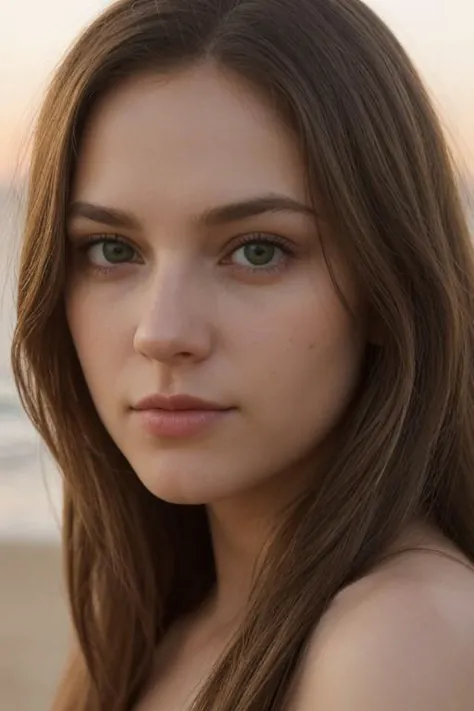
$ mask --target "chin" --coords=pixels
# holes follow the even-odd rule
[[[218,499],[228,496],[230,492],[216,491],[215,481],[213,486],[200,482],[198,475],[188,476],[183,476],[182,471],[179,476],[171,473],[162,473],[158,475],[154,473],[146,476],[137,474],[144,487],[154,496],[162,500],[172,504],[191,505],[202,505],[209,504]]]
[[[126,457],[143,486],[154,496],[169,503],[187,505],[210,505],[226,499],[239,498],[243,495],[268,484],[272,477],[273,470],[268,467],[262,471],[261,462],[236,461],[236,458],[220,454],[215,456],[206,456],[206,452],[198,452],[191,450],[154,452],[150,455],[139,452],[136,457]]]

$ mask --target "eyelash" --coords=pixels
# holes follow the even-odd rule
[[[288,260],[296,257],[295,251],[290,245],[287,240],[276,235],[269,236],[264,233],[254,233],[243,237],[235,244],[230,252],[231,255],[240,248],[249,244],[267,244],[278,247],[283,251],[284,257],[278,265],[267,267],[232,265],[238,268],[253,273],[257,272],[270,273],[274,273],[283,270],[287,265]],[[111,243],[125,245],[136,251],[128,242],[116,236],[100,235],[86,237],[76,248],[80,253],[85,254],[94,246],[98,244]],[[105,275],[117,268],[131,263],[129,261],[106,267],[89,264],[89,266],[92,270]]]

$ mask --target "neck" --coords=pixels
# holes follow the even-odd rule
[[[224,500],[208,505],[207,510],[216,570],[216,585],[211,603],[214,614],[223,620],[239,617],[245,610],[259,566],[271,541],[276,527],[283,519],[285,515],[284,510],[307,484],[308,471],[287,473],[279,482],[271,481],[269,486],[259,488],[235,498]]]

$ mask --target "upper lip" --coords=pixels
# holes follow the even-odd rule
[[[230,408],[218,403],[204,400],[200,398],[184,394],[179,395],[165,396],[158,394],[153,394],[142,399],[134,405],[133,409],[138,410],[158,409],[169,410],[225,410]]]

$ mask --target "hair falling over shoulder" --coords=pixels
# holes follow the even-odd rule
[[[474,269],[473,252],[451,159],[438,120],[414,67],[387,27],[359,0],[118,0],[81,34],[58,68],[47,92],[36,128],[18,285],[18,318],[12,350],[14,374],[25,409],[53,455],[63,477],[63,554],[76,646],[57,694],[54,711],[131,711],[151,671],[155,647],[175,619],[202,601],[216,580],[204,508],[173,506],[154,497],[142,486],[100,421],[87,389],[66,324],[63,293],[67,270],[65,214],[78,145],[93,104],[125,77],[143,73],[162,73],[208,61],[234,72],[268,95],[300,141],[310,185],[321,199],[383,330],[383,346],[368,346],[361,386],[342,426],[341,446],[327,471],[292,509],[275,534],[252,594],[250,609],[238,636],[199,695],[192,711],[282,711],[292,675],[306,640],[338,591],[371,570],[402,528],[417,515],[435,523],[474,563]]]

